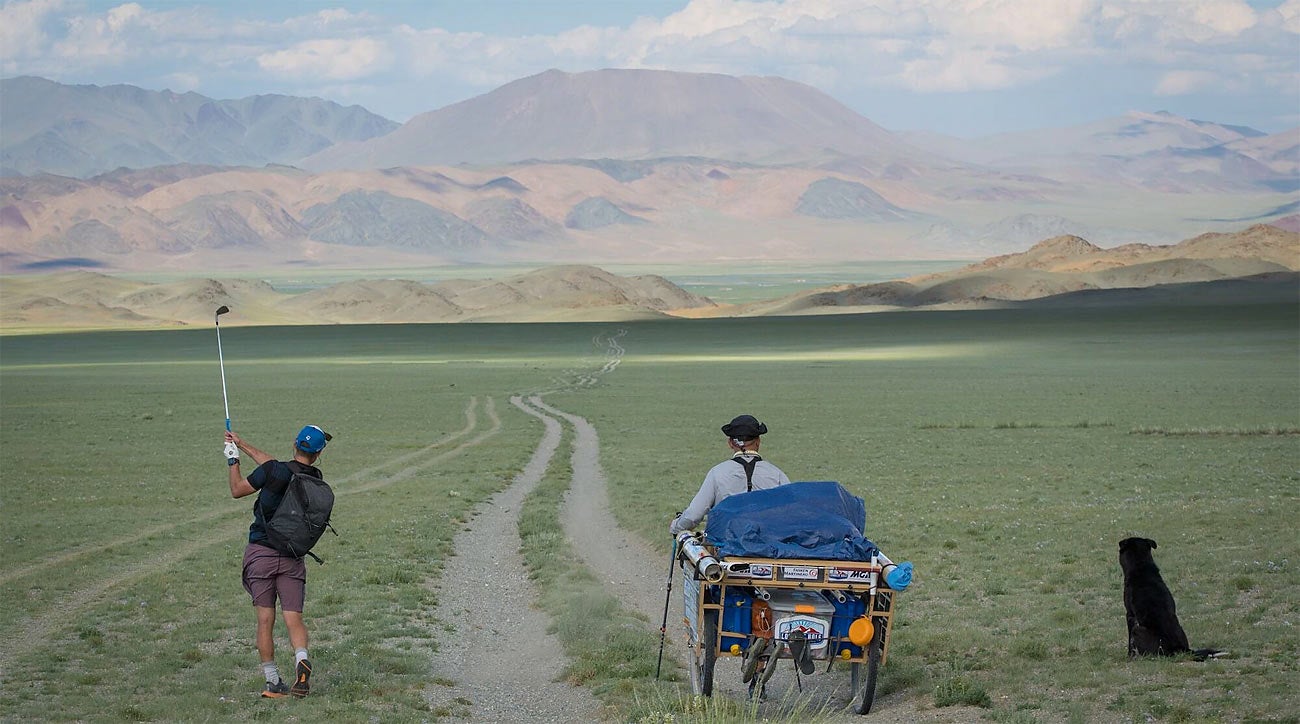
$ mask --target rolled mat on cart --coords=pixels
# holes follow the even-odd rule
[[[774,558],[794,558],[857,561],[869,560],[878,548],[864,536],[866,514],[864,500],[850,493],[836,481],[796,482],[774,488],[729,496],[718,503],[710,510],[705,530],[705,542],[715,547],[719,556]]]

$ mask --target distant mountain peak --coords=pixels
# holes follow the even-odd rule
[[[886,160],[920,152],[906,146],[894,135],[815,88],[783,78],[681,72],[645,69],[607,69],[573,73],[551,70],[510,82],[486,94],[416,116],[391,134],[365,142],[327,149],[303,161],[306,167],[317,170],[344,168],[381,168],[397,165],[443,165],[508,163],[535,160],[605,159],[628,160],[697,157],[767,164],[857,156]]]
[[[972,270],[995,269],[1047,269],[1058,265],[1063,261],[1081,258],[1101,251],[1101,248],[1080,237],[1068,234],[1053,237],[1036,243],[1028,251],[992,257],[966,268]]]
[[[1035,244],[1025,253],[1031,255],[1035,254],[1042,255],[1048,254],[1067,255],[1081,255],[1099,251],[1099,247],[1079,236],[1066,234],[1046,239]]]

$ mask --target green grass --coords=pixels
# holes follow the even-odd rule
[[[1292,523],[1300,498],[1300,323],[1295,306],[1228,309],[1019,311],[560,325],[431,325],[222,330],[234,426],[255,445],[282,454],[303,422],[316,422],[336,435],[321,464],[340,494],[335,527],[319,548],[327,565],[310,567],[308,618],[320,694],[301,702],[260,702],[251,610],[237,577],[251,501],[230,501],[219,446],[223,414],[212,330],[19,336],[0,340],[0,635],[6,661],[0,704],[6,718],[74,720],[240,720],[264,718],[419,721],[454,713],[429,710],[421,692],[435,686],[426,655],[445,640],[447,622],[433,620],[442,563],[470,511],[521,471],[537,442],[536,422],[507,404],[509,394],[558,387],[605,362],[591,338],[623,328],[624,361],[595,386],[546,396],[549,404],[588,418],[598,429],[613,500],[623,524],[667,548],[666,524],[724,452],[719,426],[738,412],[753,412],[772,428],[762,451],[795,479],[838,479],[868,501],[868,533],[888,554],[917,564],[916,583],[898,602],[898,620],[880,687],[925,710],[950,697],[993,721],[1280,720],[1299,710],[1295,626],[1300,615],[1300,549]],[[703,721],[745,717],[723,701],[702,705],[652,683],[658,622],[607,643],[576,640],[553,599],[556,629],[574,653],[568,676],[591,687],[631,720],[668,712]],[[1127,661],[1115,542],[1134,533],[1158,539],[1157,556],[1193,645],[1231,649],[1230,659]],[[520,530],[536,552],[563,545],[547,535],[565,472],[561,464],[536,492]],[[581,598],[583,615],[624,620],[603,590],[576,570],[540,586]]]
[[[790,320],[732,320],[725,328],[700,326],[701,335],[651,324],[636,326],[620,341],[629,351],[605,395],[556,395],[551,403],[594,421],[608,449],[605,465],[620,522],[667,547],[663,526],[692,497],[706,468],[726,455],[718,426],[740,412],[754,413],[771,428],[762,451],[796,480],[837,479],[867,500],[869,534],[888,554],[916,562],[917,582],[899,601],[899,620],[886,673],[902,662],[923,667],[908,693],[929,700],[956,667],[973,687],[989,694],[991,714],[1033,704],[1047,718],[1110,719],[1096,701],[1108,692],[1151,689],[1183,702],[1195,719],[1277,716],[1300,706],[1296,692],[1274,687],[1280,676],[1295,676],[1300,648],[1289,633],[1300,613],[1300,549],[1291,520],[1300,503],[1300,448],[1292,436],[1256,432],[1293,429],[1300,420],[1300,365],[1296,308],[961,313]],[[1135,533],[1159,540],[1158,557],[1193,645],[1226,647],[1242,658],[1220,664],[1233,674],[1248,661],[1269,663],[1265,681],[1232,675],[1233,700],[1217,701],[1207,693],[1227,685],[1212,666],[1178,661],[1127,661],[1116,542]],[[1178,436],[1131,434],[1139,428],[1256,431],[1251,434]],[[1122,716],[1141,715],[1134,704]]]
[[[571,683],[590,687],[595,694],[617,707],[627,707],[629,698],[653,681],[658,663],[658,636],[651,632],[648,624],[622,607],[617,597],[580,563],[580,558],[565,538],[560,519],[560,508],[572,474],[567,446],[562,444],[544,478],[525,500],[519,523],[523,554],[532,579],[541,591],[540,604],[553,620],[552,628],[570,661],[560,676]],[[664,681],[675,679],[675,664],[670,657],[663,665]],[[566,432],[564,442],[571,441],[571,434]]]

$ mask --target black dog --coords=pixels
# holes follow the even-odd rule
[[[1199,661],[1222,652],[1214,649],[1191,650],[1186,635],[1177,618],[1175,601],[1151,555],[1151,551],[1158,546],[1153,539],[1130,537],[1119,542],[1119,560],[1123,575],[1124,586],[1123,593],[1128,631],[1128,652],[1130,657],[1145,655],[1169,656],[1191,652]]]

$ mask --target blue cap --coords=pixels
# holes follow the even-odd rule
[[[331,436],[326,433],[320,428],[314,425],[307,425],[298,433],[295,443],[295,447],[299,450],[308,453],[317,453],[323,450]]]

